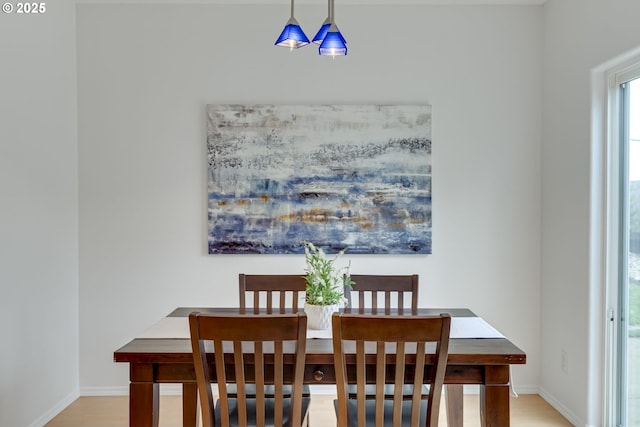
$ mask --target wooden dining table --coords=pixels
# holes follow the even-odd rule
[[[183,427],[195,427],[197,423],[197,387],[189,334],[187,318],[190,312],[213,313],[240,313],[240,308],[220,307],[181,307],[176,309],[146,332],[141,334],[114,352],[114,362],[129,364],[129,427],[157,427],[159,419],[159,384],[182,384]],[[452,330],[445,381],[447,408],[447,419],[449,427],[462,427],[463,401],[463,384],[479,385],[481,422],[481,427],[510,427],[510,365],[526,364],[526,354],[506,337],[471,337],[457,338]],[[305,384],[335,384],[332,340],[325,338],[313,338],[308,335],[306,349]],[[386,314],[399,315],[433,315],[448,313],[455,319],[472,320],[477,317],[471,310],[463,308],[420,308],[416,310],[392,310]],[[366,310],[373,314],[385,314],[383,310]]]

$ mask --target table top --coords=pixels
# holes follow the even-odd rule
[[[454,338],[450,340],[448,364],[473,365],[491,365],[526,364],[526,354],[514,344],[506,338]],[[114,361],[129,363],[180,363],[193,364],[193,359],[189,338],[135,338],[114,352]],[[306,357],[307,363],[333,363],[332,341],[328,339],[311,339],[307,340]],[[239,313],[239,308],[221,307],[179,307],[170,313],[167,317],[186,317],[192,312],[197,311],[203,313]],[[437,315],[441,313],[448,313],[453,317],[477,317],[472,311],[464,308],[419,308],[415,314],[420,315]],[[395,310],[390,311],[390,315],[414,315],[409,308],[399,313]],[[377,310],[377,314],[384,314],[384,309]]]

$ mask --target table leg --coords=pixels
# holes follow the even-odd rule
[[[463,385],[451,384],[447,384],[445,390],[445,395],[447,419],[447,423],[448,427],[463,427]]]
[[[198,421],[197,392],[197,383],[183,383],[183,396],[182,400],[183,416],[183,427],[197,427]]]
[[[130,388],[129,411],[129,427],[158,427],[159,417],[159,384],[151,382],[139,383],[130,382]]]
[[[506,366],[487,366],[485,372],[485,384],[480,386],[480,405],[481,427],[510,427],[509,377],[509,368]]]

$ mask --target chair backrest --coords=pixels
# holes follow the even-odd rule
[[[214,404],[211,383],[217,381],[219,396],[219,412],[223,427],[229,426],[229,399],[226,389],[228,383],[236,383],[238,421],[240,426],[247,426],[247,401],[245,389],[247,384],[255,384],[256,426],[264,426],[265,418],[265,384],[273,384],[275,390],[272,416],[276,427],[284,424],[288,417],[291,426],[300,426],[302,411],[302,391],[305,361],[306,341],[306,315],[302,313],[272,314],[227,314],[223,315],[192,313],[189,317],[191,340],[198,390],[201,402],[203,426],[213,427],[215,422]],[[283,384],[292,384],[290,414],[283,414],[284,400]],[[207,354],[212,348],[215,358],[215,372],[211,372]],[[212,341],[214,346],[205,345],[206,341]]]
[[[349,276],[356,283],[353,284],[350,293],[348,288],[345,289],[345,296],[349,302],[349,306],[360,310],[384,308],[387,315],[390,309],[396,309],[400,310],[407,309],[406,304],[410,298],[410,308],[413,312],[417,309],[418,301],[418,275],[356,275]],[[353,301],[352,294],[357,294],[357,301]]]
[[[253,307],[253,312],[256,313],[261,309],[266,309],[266,313],[280,312],[278,313],[292,312],[296,312],[304,298],[306,286],[305,276],[303,274],[283,275],[253,275],[239,274],[239,299],[241,312],[244,313],[249,307]]]
[[[411,418],[410,427],[419,427],[422,384],[430,384],[424,427],[437,427],[441,392],[447,363],[451,317],[447,314],[435,316],[370,315],[335,313],[332,318],[333,347],[337,389],[337,411],[338,427],[347,427],[349,417],[357,416],[359,426],[364,426],[367,405],[371,406],[371,396],[366,394],[365,385],[375,383],[375,426],[386,426],[401,427],[402,423],[403,407],[406,408],[406,401],[403,395],[403,385],[412,384],[413,393],[410,402]],[[393,409],[393,420],[383,420],[385,408],[384,384],[394,384]],[[356,382],[356,414],[348,413],[348,383],[352,383]],[[426,353],[427,343],[436,343],[434,353]]]

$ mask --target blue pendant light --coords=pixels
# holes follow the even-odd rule
[[[302,47],[310,43],[310,42],[297,21],[294,16],[294,0],[291,0],[291,15],[278,39],[275,43],[275,45],[280,46],[289,47],[291,50]]]
[[[346,41],[339,31],[336,25],[332,23],[323,41],[320,45],[319,50],[319,55],[324,56],[343,56],[347,55],[347,50]]]
[[[325,37],[328,30],[331,25],[332,4],[330,0],[328,2],[328,15],[321,27],[318,31],[314,37],[312,41],[317,44],[321,44]]]
[[[334,0],[329,0],[329,17],[330,25],[319,46],[319,55],[324,56],[343,56],[347,55],[347,48],[345,39],[340,32],[334,21]],[[317,33],[316,37],[318,37]]]

